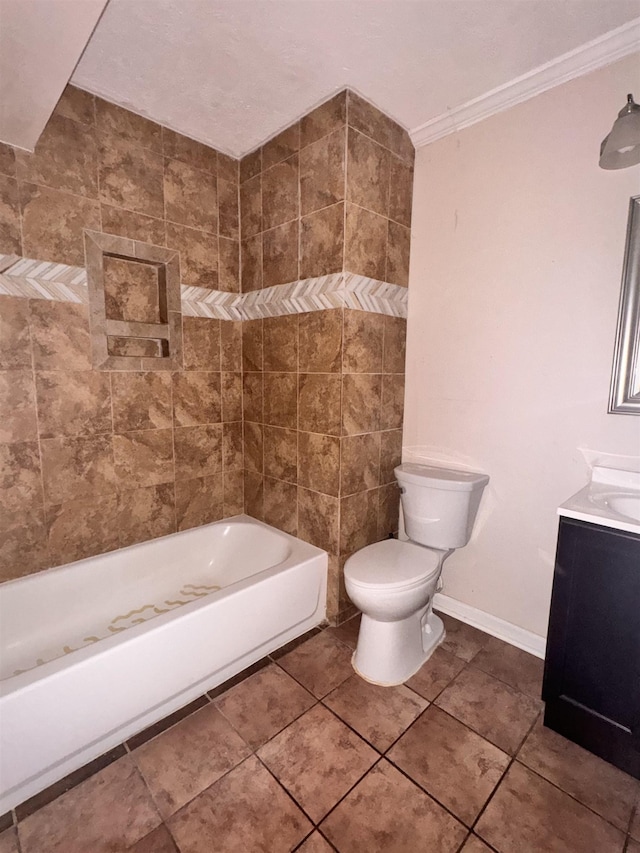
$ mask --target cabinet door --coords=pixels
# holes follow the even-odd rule
[[[563,518],[560,527],[550,617],[543,695],[546,702],[545,719],[546,725],[640,779],[640,536]]]

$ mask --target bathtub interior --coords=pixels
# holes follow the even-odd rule
[[[43,572],[38,575],[0,585],[0,680],[6,679],[112,636],[170,611],[200,600],[285,561],[291,556],[296,540],[244,516],[240,516]]]

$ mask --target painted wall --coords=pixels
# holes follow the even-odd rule
[[[445,594],[543,636],[546,632],[557,529],[556,507],[588,481],[588,470],[581,449],[640,456],[640,418],[606,414],[629,197],[640,192],[640,167],[608,173],[597,166],[599,146],[630,91],[640,92],[640,63],[638,54],[566,84],[418,151],[414,190],[403,457],[426,457],[488,472],[491,477],[471,543],[448,559],[443,575]]]

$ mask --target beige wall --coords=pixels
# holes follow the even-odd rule
[[[640,92],[640,61],[638,55],[561,86],[417,152],[412,235],[405,412],[404,457],[419,455],[486,471],[491,477],[472,542],[449,559],[443,573],[445,594],[543,636],[546,632],[557,528],[556,507],[587,482],[588,471],[580,448],[616,454],[640,455],[640,419],[606,413],[629,196],[640,193],[640,167],[608,173],[597,166],[598,148],[629,91]]]

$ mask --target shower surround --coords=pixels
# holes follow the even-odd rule
[[[0,145],[0,253],[84,267],[83,230],[112,234],[179,252],[182,289],[183,366],[176,370],[98,370],[91,363],[89,310],[81,295],[74,303],[64,289],[40,280],[35,292],[27,277],[1,276],[0,303],[0,475],[3,509],[0,518],[0,579],[7,579],[245,511],[330,552],[328,612],[337,621],[351,612],[341,579],[344,559],[356,549],[386,536],[397,527],[398,496],[391,472],[400,459],[413,148],[404,130],[350,91],[337,95],[240,162],[84,92],[68,88],[32,155]],[[123,319],[138,319],[148,308],[148,289],[134,265],[114,264],[108,280],[112,305]]]

